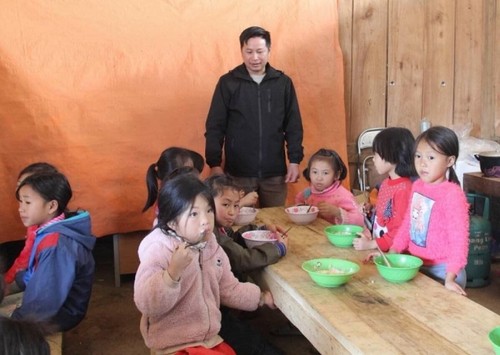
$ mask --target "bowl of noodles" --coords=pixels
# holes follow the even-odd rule
[[[242,236],[247,247],[249,248],[253,248],[257,246],[261,245],[265,243],[275,243],[278,241],[277,238],[276,233],[268,230],[255,230],[251,231],[243,232]]]
[[[316,206],[304,205],[299,205],[290,207],[284,209],[289,218],[292,222],[298,225],[306,225],[314,221],[318,217],[319,210]]]
[[[348,248],[352,247],[354,239],[358,237],[358,233],[363,232],[363,227],[355,225],[330,225],[324,229],[324,232],[330,242],[334,245],[341,248]]]
[[[412,280],[417,274],[420,268],[423,264],[423,260],[415,256],[406,254],[397,254],[387,253],[385,254],[390,266],[386,265],[382,256],[376,256],[373,260],[380,275],[386,280],[392,283],[403,283]]]
[[[302,269],[306,271],[314,282],[320,286],[332,288],[333,287],[338,287],[345,284],[360,270],[360,266],[356,263],[344,259],[326,258],[319,258],[305,261],[302,265]]]
[[[258,212],[258,209],[251,207],[241,207],[237,216],[236,216],[234,224],[242,226],[245,225],[252,223],[255,219]]]

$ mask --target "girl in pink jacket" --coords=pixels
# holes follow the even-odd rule
[[[410,203],[401,227],[396,235],[390,251],[398,253],[407,252],[423,259],[424,263],[420,270],[429,276],[442,282],[446,288],[460,294],[465,295],[466,275],[465,267],[467,263],[469,226],[468,202],[453,168],[459,153],[459,142],[457,136],[451,129],[441,126],[435,126],[422,133],[417,139],[414,163],[420,179],[413,183],[410,198]]]
[[[168,354],[182,351],[201,350],[211,354],[236,354],[233,350],[219,335],[221,317],[220,304],[233,308],[250,311],[264,305],[275,307],[270,292],[261,293],[257,285],[250,283],[240,283],[231,272],[229,260],[223,249],[219,246],[213,233],[215,208],[213,199],[208,188],[197,177],[190,175],[180,175],[166,182],[160,191],[158,199],[158,226],[144,238],[139,247],[140,264],[136,275],[134,287],[134,300],[137,307],[142,314],[140,329],[146,345],[158,354]]]
[[[339,155],[335,151],[326,149],[321,149],[313,154],[309,161],[308,166],[303,173],[304,177],[312,184],[303,191],[298,193],[295,199],[296,204],[305,204],[317,206],[319,210],[319,216],[333,224],[348,224],[364,226],[364,217],[360,207],[358,206],[352,193],[340,184],[347,177],[347,169]]]

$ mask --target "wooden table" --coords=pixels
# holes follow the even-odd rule
[[[486,177],[480,172],[474,172],[472,173],[464,173],[463,180],[463,190],[466,192],[475,192],[490,196],[500,197],[500,178]]]
[[[308,226],[295,226],[289,233],[289,250],[286,256],[276,264],[268,266],[257,277],[257,282],[264,288],[270,289],[274,297],[275,303],[284,314],[305,336],[321,354],[353,353],[380,354],[421,353],[446,354],[492,354],[492,349],[488,339],[488,332],[500,323],[500,316],[467,298],[447,290],[442,285],[420,273],[412,281],[402,284],[392,284],[381,278],[373,264],[363,264],[362,261],[368,252],[337,248],[329,243],[322,230],[329,224],[320,218]],[[331,257],[347,259],[358,263],[362,268],[347,284],[338,288],[324,288],[317,286],[301,268],[301,264],[306,260],[320,257]],[[268,208],[260,210],[257,218],[258,222],[271,222],[284,226],[292,225],[282,208]]]

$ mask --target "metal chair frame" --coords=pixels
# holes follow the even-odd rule
[[[368,184],[368,179],[367,175],[368,171],[367,165],[369,161],[373,159],[374,155],[370,154],[363,158],[362,163],[361,161],[362,151],[366,149],[371,149],[375,138],[385,127],[378,127],[364,130],[358,137],[357,146],[357,151],[358,155],[357,162],[357,170],[358,180],[359,186],[361,191],[369,191],[370,187]]]

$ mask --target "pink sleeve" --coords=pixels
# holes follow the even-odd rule
[[[339,197],[337,206],[341,209],[341,220],[339,224],[348,224],[355,225],[364,226],[364,217],[361,211],[361,207],[357,204],[355,199],[351,192],[346,189],[342,187],[338,189],[338,193]]]
[[[449,214],[446,220],[448,224],[448,230],[451,231],[450,235],[451,239],[447,241],[447,245],[444,246],[448,252],[447,263],[447,271],[456,274],[466,266],[467,262],[469,243],[469,206],[464,192],[459,187],[456,193],[450,193],[446,196],[451,198],[445,207],[452,206],[454,208],[445,208],[445,213]]]
[[[305,202],[303,195],[303,191],[299,192],[298,192],[295,197],[295,203],[296,205],[301,204]]]
[[[220,300],[220,304],[233,308],[248,311],[253,311],[257,309],[259,304],[261,291],[257,285],[249,282],[239,282],[232,272],[229,260],[226,253],[224,252],[219,255],[224,259],[221,264],[223,268],[221,278],[219,282]]]

